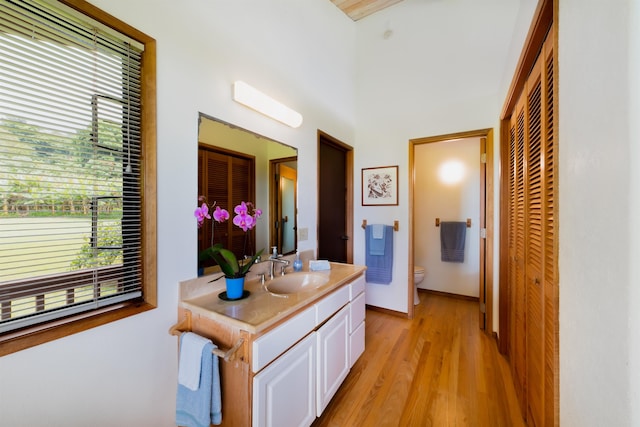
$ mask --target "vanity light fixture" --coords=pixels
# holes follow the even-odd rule
[[[236,81],[233,85],[233,100],[260,113],[273,119],[281,122],[291,127],[296,128],[302,124],[302,115],[283,104],[277,101],[242,81]]]

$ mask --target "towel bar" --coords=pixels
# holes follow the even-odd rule
[[[244,342],[244,338],[239,338],[233,347],[226,351],[219,348],[212,349],[213,354],[227,361],[235,360],[235,356],[238,350]],[[169,335],[180,336],[183,332],[187,332],[191,330],[190,323],[191,325],[191,320],[189,314],[185,318],[178,323],[172,326],[169,330]]]
[[[469,228],[471,227],[472,222],[471,218],[467,218],[466,221],[466,227]],[[440,226],[440,218],[435,218],[435,226],[438,227]]]
[[[394,231],[399,231],[399,221],[395,219],[393,227]],[[361,226],[364,229],[366,229],[367,224],[367,220],[365,219],[364,219]]]

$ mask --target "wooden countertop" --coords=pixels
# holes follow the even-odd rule
[[[283,295],[276,295],[266,291],[253,271],[250,279],[245,282],[245,289],[251,293],[247,298],[235,301],[224,301],[217,296],[225,290],[224,278],[214,282],[207,283],[217,275],[205,276],[181,282],[180,287],[180,307],[187,309],[196,314],[254,334],[263,331],[281,320],[306,307],[355,278],[366,270],[366,266],[336,263],[331,263],[331,269],[327,271],[316,272],[329,275],[329,281],[324,285],[312,291]]]

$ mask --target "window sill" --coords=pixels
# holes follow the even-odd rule
[[[143,300],[125,302],[86,313],[76,315],[56,321],[15,331],[10,332],[0,336],[0,357],[83,331],[157,308]]]

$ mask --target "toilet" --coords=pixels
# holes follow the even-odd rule
[[[420,301],[417,289],[418,289],[418,284],[422,282],[424,280],[425,276],[425,271],[424,267],[418,266],[414,266],[414,283],[415,287],[414,292],[415,292],[414,297],[414,305],[419,305]]]

